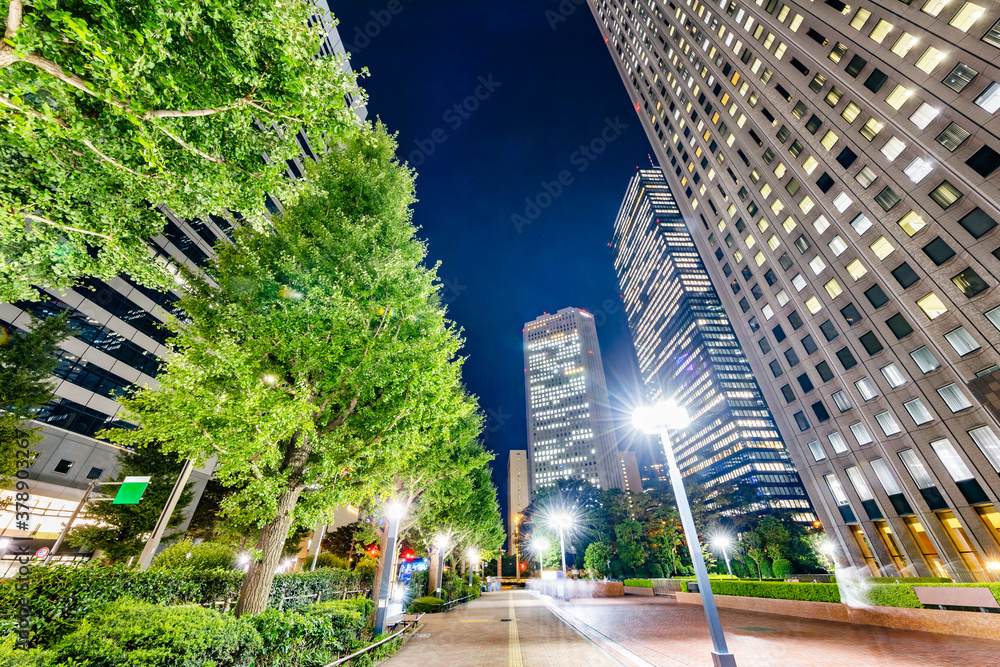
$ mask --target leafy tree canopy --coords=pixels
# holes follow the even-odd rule
[[[336,144],[354,129],[355,115],[344,95],[361,96],[353,76],[337,56],[318,57],[325,31],[312,17],[316,7],[302,0],[209,0],[185,3],[172,0],[8,0],[0,52],[0,256],[0,299],[10,301],[34,296],[34,283],[67,288],[78,275],[108,278],[124,272],[148,284],[164,286],[168,275],[151,257],[145,240],[162,232],[164,219],[151,205],[165,205],[186,219],[237,210],[259,231],[265,219],[265,193],[270,193],[289,206],[312,187],[309,181],[285,178],[286,161],[300,155],[297,136],[307,128],[313,147],[322,153],[324,142]]]

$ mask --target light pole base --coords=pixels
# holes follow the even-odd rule
[[[712,652],[712,658],[714,667],[737,667],[737,664],[735,660],[735,656],[731,653],[721,653]]]

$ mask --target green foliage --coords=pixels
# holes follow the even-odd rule
[[[356,115],[345,100],[346,93],[364,99],[339,56],[318,57],[325,27],[309,18],[316,11],[310,3],[261,0],[213,0],[183,4],[168,0],[35,0],[24,4],[23,24],[9,26],[0,50],[0,132],[5,137],[0,150],[0,301],[34,297],[34,284],[68,288],[78,276],[112,277],[123,272],[150,286],[169,286],[172,277],[166,267],[150,260],[145,239],[159,235],[166,220],[152,205],[166,204],[182,219],[239,210],[249,225],[266,228],[265,193],[273,194],[288,206],[313,187],[309,181],[285,178],[286,160],[300,155],[296,134],[307,129],[317,153],[355,132]]]
[[[746,580],[712,579],[710,583],[713,593],[720,595],[732,595],[737,596],[825,602],[840,602],[839,590],[836,584],[767,582]],[[684,583],[686,591],[688,584]]]
[[[407,610],[408,613],[432,613],[437,612],[444,603],[444,599],[430,596],[425,596],[416,599],[410,604]]]
[[[53,652],[43,649],[33,649],[26,651],[16,649],[17,635],[12,633],[0,638],[0,667],[52,667]]]
[[[66,538],[71,545],[101,551],[110,562],[122,562],[140,554],[145,544],[145,538],[153,529],[166,503],[184,463],[175,456],[166,452],[154,444],[145,444],[133,452],[122,450],[118,453],[120,471],[113,481],[121,481],[128,475],[151,476],[151,481],[138,504],[118,505],[105,501],[96,501],[87,504],[87,514],[100,524],[73,528]],[[193,498],[192,484],[187,484],[168,523],[168,527],[176,527],[184,521],[184,510]]]
[[[743,560],[739,559],[732,559],[730,563],[733,573],[736,577],[743,578],[751,577],[751,574]]]
[[[812,556],[820,567],[830,573],[835,571],[836,564],[830,557],[825,548],[828,543],[825,533],[819,532],[812,532],[805,536],[805,541],[809,548]]]
[[[350,647],[353,640],[359,637],[364,627],[365,620],[358,611],[343,609],[338,613],[316,614],[307,614],[270,608],[257,615],[242,620],[255,629],[263,641],[266,653],[254,663],[258,667],[322,667],[336,659],[337,655]]]
[[[762,556],[758,562],[760,569],[762,579],[770,579],[775,578],[775,576],[772,569],[770,560],[766,556]]]
[[[792,574],[793,570],[791,562],[789,560],[781,558],[776,558],[771,565],[772,571],[775,578],[784,579],[788,577]]]
[[[231,616],[198,607],[169,607],[123,599],[111,603],[86,617],[75,631],[56,644],[52,651],[59,664],[90,664],[111,667],[164,667],[178,665],[214,667],[249,667],[258,663],[255,659],[264,649],[261,638],[253,628]]]
[[[864,581],[874,584],[886,584],[903,583],[911,585],[934,584],[952,584],[951,578],[935,577],[866,577]],[[836,576],[831,576],[830,581],[834,584],[837,580]]]
[[[119,565],[111,567],[37,567],[30,569],[27,591],[19,591],[15,580],[0,580],[0,626],[15,623],[22,596],[29,601],[29,627],[37,641],[46,646],[72,631],[84,616],[122,597],[130,597],[143,602],[163,605],[206,604],[227,599],[235,600],[245,574],[237,570],[204,571],[153,569],[142,572]],[[277,607],[282,596],[320,594],[331,598],[341,591],[371,585],[355,572],[324,569],[311,573],[284,573],[275,577],[270,598],[271,606]],[[285,601],[285,608],[307,605],[316,600],[304,597]]]
[[[778,519],[773,516],[766,516],[761,518],[754,530],[760,537],[768,557],[772,559],[781,559],[788,550],[791,540],[791,536],[789,531]]]
[[[354,611],[366,618],[375,612],[375,607],[374,603],[370,598],[358,597],[340,600],[331,600],[312,604],[304,607],[299,610],[302,613],[318,615],[324,615],[342,610]]]
[[[873,605],[891,607],[922,608],[922,605],[913,589],[913,585],[908,584],[884,584],[872,586],[868,593],[868,598]]]
[[[587,546],[584,557],[584,566],[589,576],[593,578],[602,578],[610,576],[611,572],[609,561],[613,558],[613,551],[610,545],[603,542],[594,542]]]
[[[154,569],[163,569],[174,570],[178,569],[207,570],[230,569],[236,565],[236,550],[234,546],[208,542],[194,544],[189,540],[183,540],[162,551],[153,561],[150,567]]]
[[[645,553],[640,538],[642,534],[642,526],[637,521],[630,519],[625,519],[615,526],[617,552],[625,568],[633,572],[645,562]]]
[[[34,417],[34,410],[52,400],[54,387],[52,374],[59,362],[59,343],[70,334],[65,316],[59,316],[40,321],[32,319],[29,331],[8,331],[0,324],[0,488],[12,487],[15,473],[30,462],[30,449],[19,446],[26,442],[29,447],[39,441],[38,428],[31,428],[27,422]]]
[[[316,567],[330,567],[344,569],[348,569],[348,565],[345,558],[329,553],[320,553],[316,559]],[[307,560],[307,564],[312,562]]]
[[[634,587],[653,588],[653,582],[648,579],[625,579],[623,582],[623,586]]]

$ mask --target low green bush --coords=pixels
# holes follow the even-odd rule
[[[653,582],[648,579],[627,579],[623,581],[624,586],[635,587],[653,588]]]
[[[765,556],[760,559],[759,563],[761,575],[761,579],[771,579],[775,578],[775,574],[773,573],[772,568],[771,562],[769,558]]]
[[[771,565],[773,573],[775,578],[783,579],[787,578],[792,574],[793,570],[791,562],[787,559],[780,558],[776,558]]]
[[[407,611],[409,613],[432,613],[437,612],[444,603],[443,599],[435,597],[426,596],[415,599],[410,605]]]
[[[236,564],[237,555],[235,546],[209,542],[204,542],[196,544],[189,540],[182,540],[166,549],[157,556],[150,565],[150,569],[188,569],[200,571],[232,569]]]
[[[736,577],[743,578],[747,578],[751,575],[745,563],[740,559],[733,559],[730,564],[733,572]]]
[[[356,610],[344,609],[325,614],[306,614],[295,611],[279,611],[275,609],[268,609],[260,614],[242,619],[257,631],[262,640],[264,651],[255,663],[256,667],[322,667],[336,659],[339,654],[348,650],[359,637],[366,622]]]
[[[714,594],[777,599],[829,602],[841,602],[837,584],[808,584],[777,582],[764,582],[753,580],[737,580],[713,579],[710,583]],[[691,581],[684,584],[686,590]]]
[[[374,611],[374,603],[371,599],[363,597],[357,597],[343,600],[332,600],[313,604],[306,606],[301,609],[302,613],[323,614],[326,610],[335,609],[345,609],[358,612],[365,617],[370,616]]]
[[[320,553],[316,559],[317,568],[326,567],[344,569],[348,569],[348,564],[345,558],[330,553]]]
[[[198,607],[169,607],[123,599],[111,603],[83,619],[76,631],[66,636],[51,649],[54,664],[90,665],[104,667],[254,667],[265,648],[261,638],[252,626],[229,615]]]

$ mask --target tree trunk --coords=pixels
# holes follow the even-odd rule
[[[381,586],[381,580],[386,561],[386,549],[388,536],[387,534],[388,526],[377,531],[379,536],[379,558],[376,564],[372,586],[371,598],[374,604],[374,609],[373,616],[377,612]]]
[[[289,443],[283,467],[286,471],[290,472],[285,490],[278,497],[276,517],[263,527],[256,545],[257,550],[263,552],[263,560],[251,562],[240,591],[239,599],[234,611],[236,617],[259,614],[266,609],[275,574],[280,562],[282,552],[293,522],[295,506],[304,488],[301,482],[308,456],[311,450],[311,444],[308,439],[302,440],[296,434]]]

